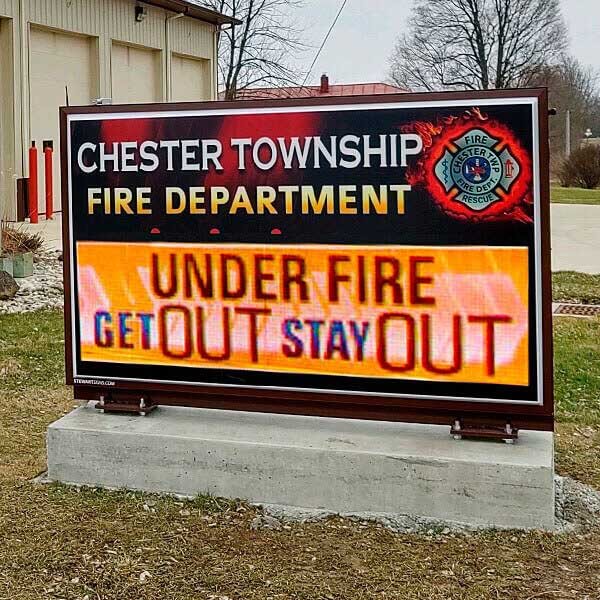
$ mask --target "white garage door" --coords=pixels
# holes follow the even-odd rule
[[[93,46],[90,38],[41,29],[32,27],[30,33],[30,111],[31,139],[37,142],[39,161],[38,175],[39,185],[39,213],[45,212],[45,200],[42,144],[44,140],[52,140],[54,147],[54,210],[60,210],[59,123],[58,107],[66,105],[67,90],[70,105],[88,105],[97,95],[97,85],[95,75]]]
[[[171,75],[172,81],[172,100],[176,102],[181,101],[195,101],[210,100],[211,80],[210,65],[210,61],[201,59],[197,59],[175,54],[172,57]]]
[[[160,52],[150,49],[144,49],[121,44],[113,43],[111,67],[112,75],[112,97],[114,103],[135,103],[156,102],[161,100],[161,85]]]

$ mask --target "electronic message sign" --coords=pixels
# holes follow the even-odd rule
[[[509,419],[526,427],[552,427],[552,396],[548,241],[547,104],[544,90],[402,95],[338,99],[71,108],[61,110],[67,305],[67,377],[81,397],[142,392],[154,402],[446,423],[450,417],[467,416]]]

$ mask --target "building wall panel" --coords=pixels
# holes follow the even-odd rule
[[[110,39],[115,39],[133,44],[151,47],[158,49],[164,45],[165,11],[147,6],[147,16],[141,23],[135,20],[135,3],[131,0],[102,0],[99,7],[99,0],[24,0],[27,17],[30,22],[49,27],[97,36],[104,35]],[[0,0],[0,2],[6,2],[10,0]]]
[[[18,0],[0,0],[0,16],[7,17],[13,17],[17,14],[18,8]]]
[[[171,31],[172,51],[179,54],[193,56],[212,60],[213,56],[213,46],[215,37],[214,32],[214,25],[191,19],[177,19],[170,22]]]
[[[160,49],[164,46],[165,34],[165,11],[145,5],[147,12],[146,18],[141,22],[136,22],[134,15],[135,3],[130,0],[108,0],[111,5],[111,9],[102,11],[104,16],[104,33],[111,39],[125,42],[132,44]]]
[[[74,0],[70,1],[64,0],[24,0],[26,7],[26,14],[30,22],[44,26],[90,35],[100,35],[102,28],[102,10],[98,10],[98,4],[96,0]]]

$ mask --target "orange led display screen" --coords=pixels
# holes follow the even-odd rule
[[[547,232],[542,132],[545,93],[533,90],[510,94],[445,94],[314,102],[286,101],[63,109],[63,180],[67,295],[67,377],[81,395],[140,393],[168,403],[390,419],[439,422],[442,414],[500,416],[547,429],[552,415],[547,332]]]
[[[526,248],[329,247],[326,251],[316,246],[304,248],[300,255],[297,247],[279,246],[266,251],[263,245],[240,248],[232,245],[200,246],[176,244],[134,244],[83,242],[78,244],[80,293],[78,310],[86,327],[81,330],[82,360],[116,363],[242,369],[296,373],[319,373],[344,377],[355,376],[528,385],[528,258]]]

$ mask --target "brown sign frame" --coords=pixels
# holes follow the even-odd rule
[[[275,99],[226,102],[225,108],[246,109],[281,107],[296,108],[312,105],[336,105],[426,102],[450,100],[476,104],[478,100],[532,98],[537,100],[539,141],[540,241],[541,295],[542,309],[541,328],[543,355],[542,365],[543,403],[534,405],[414,399],[355,393],[351,394],[280,390],[212,385],[192,388],[188,385],[166,384],[144,384],[133,381],[121,381],[114,387],[86,383],[82,385],[75,382],[72,355],[73,333],[71,319],[71,272],[67,154],[68,116],[78,114],[134,113],[152,111],[196,110],[223,108],[224,102],[178,103],[68,107],[60,108],[64,268],[65,302],[66,383],[74,386],[75,397],[84,401],[109,397],[118,402],[135,404],[142,398],[154,405],[182,406],[320,416],[452,425],[458,419],[473,426],[510,424],[521,429],[553,430],[553,369],[549,169],[548,128],[548,98],[546,88],[529,89],[464,92],[414,93],[370,96],[304,99]]]

